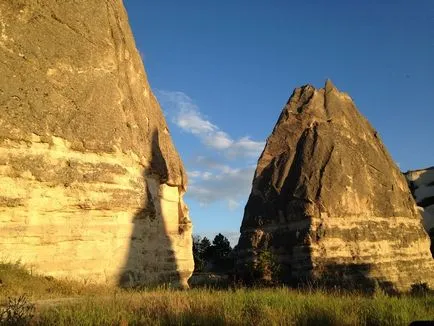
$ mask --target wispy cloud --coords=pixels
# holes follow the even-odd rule
[[[242,203],[241,201],[237,201],[233,199],[229,199],[228,202],[228,208],[230,211],[234,211],[235,210],[239,207],[240,207]]]
[[[223,166],[220,170],[215,173],[197,171],[193,171],[189,173],[191,183],[187,193],[187,198],[191,198],[203,205],[207,205],[214,202],[221,201],[226,202],[229,210],[234,210],[246,202],[251,189],[251,185],[255,168],[252,166],[244,168],[232,168],[228,166]]]
[[[240,156],[240,153],[246,153],[248,156],[259,157],[259,155],[262,151],[265,145],[265,142],[259,142],[251,140],[249,137],[242,137],[242,138],[232,144],[232,145],[228,150],[228,155],[231,157],[236,157]]]
[[[264,147],[265,142],[261,141],[255,141],[246,136],[236,140],[202,115],[198,107],[190,97],[183,92],[158,90],[157,95],[159,100],[165,109],[172,113],[172,121],[181,129],[198,137],[204,145],[212,149],[221,151],[230,158],[245,157],[258,157]]]
[[[168,118],[180,129],[197,137],[207,150],[202,155],[186,160],[188,164],[189,187],[186,197],[196,201],[203,207],[215,202],[222,201],[226,203],[228,210],[233,211],[244,205],[250,192],[255,166],[251,165],[253,159],[258,157],[266,144],[262,141],[256,141],[246,136],[236,139],[219,127],[208,118],[202,114],[199,108],[187,94],[177,91],[156,90],[156,94],[166,113]],[[214,157],[210,157],[212,151]]]

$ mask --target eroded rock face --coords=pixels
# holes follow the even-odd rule
[[[181,161],[173,145],[160,107],[149,86],[129,25],[126,12],[121,0],[67,1],[16,0],[0,2],[0,259],[8,261],[20,261],[43,273],[55,276],[101,282],[130,284],[169,281],[185,284],[193,270],[191,223],[182,197],[186,189],[187,178]]]
[[[410,188],[418,206],[419,210],[422,215],[424,223],[424,227],[429,234],[431,238],[431,251],[434,257],[434,166],[429,168],[405,172],[404,176],[405,175],[409,184]]]
[[[422,281],[433,284],[432,271],[434,267],[429,248],[429,239],[426,233],[405,179],[387,152],[377,133],[359,112],[348,95],[337,90],[328,80],[324,89],[316,89],[310,85],[296,89],[284,108],[259,160],[242,224],[237,267],[240,274],[245,277],[261,252],[269,251],[280,266],[280,277],[282,281],[295,282],[306,280],[334,281],[342,285],[375,286],[375,283],[399,290],[406,290],[414,283]]]

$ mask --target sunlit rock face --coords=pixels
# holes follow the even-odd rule
[[[249,277],[261,252],[269,251],[281,270],[273,276],[285,282],[319,281],[335,283],[336,285],[367,288],[379,285],[395,290],[408,290],[413,283],[426,282],[433,284],[434,263],[429,248],[430,242],[405,179],[389,155],[378,134],[356,108],[350,96],[337,90],[328,80],[324,88],[318,90],[309,85],[296,89],[285,106],[258,162],[249,199],[245,209],[238,249],[237,273],[242,277]]]
[[[429,234],[431,238],[431,251],[434,257],[434,166],[429,168],[411,171],[409,171],[404,174],[408,181],[410,188],[418,206],[419,210],[422,215],[424,223],[424,227]]]
[[[125,10],[120,0],[66,1],[17,0],[0,2],[0,260],[14,262],[19,261],[37,271],[51,276],[115,284],[132,285],[145,283],[170,282],[185,285],[193,270],[191,223],[182,197],[186,189],[187,178],[180,158],[174,147],[160,107],[149,86],[141,59],[136,48]]]

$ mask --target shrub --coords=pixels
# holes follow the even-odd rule
[[[427,283],[419,282],[421,283],[416,283],[411,285],[410,293],[415,296],[425,296],[429,294],[431,292]]]
[[[267,282],[275,282],[278,280],[280,269],[280,265],[279,265],[275,256],[270,250],[266,249],[261,251],[258,255],[256,267],[257,271],[259,274],[261,279]]]
[[[7,302],[5,306],[0,309],[0,325],[27,325],[33,317],[34,315],[35,308],[34,304],[30,303],[26,295],[22,295],[14,298],[9,297]]]

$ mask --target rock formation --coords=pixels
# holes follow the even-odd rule
[[[185,284],[193,270],[191,223],[182,197],[186,189],[187,178],[181,161],[174,147],[160,107],[149,86],[141,58],[137,51],[122,0],[60,1],[17,0],[0,2],[0,259],[4,261],[19,261],[35,270],[52,276],[131,285],[139,283],[170,282]]]
[[[424,227],[429,234],[431,238],[431,251],[434,258],[434,166],[429,168],[411,171],[406,172],[405,175],[409,184],[410,188],[417,203],[419,209],[422,215],[424,223]]]
[[[434,262],[429,251],[429,239],[426,233],[405,179],[387,152],[378,134],[358,111],[348,95],[337,90],[328,80],[324,89],[316,89],[309,85],[296,89],[283,109],[257,165],[250,196],[245,210],[238,247],[237,271],[242,277],[249,277],[250,269],[255,267],[261,252],[269,252],[280,268],[279,278],[286,282],[314,281],[335,282],[341,285],[369,287],[378,285],[397,290],[407,290],[413,283],[424,282],[433,285]]]

